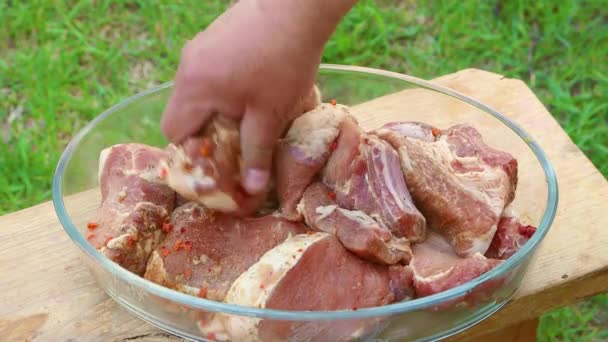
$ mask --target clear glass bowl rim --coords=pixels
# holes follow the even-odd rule
[[[537,142],[515,123],[497,111],[471,98],[456,91],[416,77],[384,70],[365,67],[331,64],[321,64],[320,70],[354,72],[388,77],[401,80],[423,88],[456,98],[482,110],[501,121],[519,136],[530,148],[543,168],[548,187],[547,206],[537,231],[523,248],[496,268],[469,282],[440,293],[410,301],[369,308],[360,309],[356,311],[347,310],[333,311],[292,311],[247,307],[217,302],[192,296],[161,286],[129,272],[107,258],[90,245],[71,220],[64,204],[61,186],[66,168],[81,139],[101,121],[115,112],[147,96],[173,86],[172,82],[165,83],[132,96],[108,109],[92,120],[76,134],[64,151],[58,163],[53,179],[52,192],[53,204],[59,220],[67,234],[80,249],[113,276],[131,285],[158,297],[196,309],[245,316],[271,319],[307,321],[353,319],[387,316],[426,309],[464,295],[487,280],[500,276],[521,263],[532,253],[547,233],[554,219],[558,203],[558,189],[556,175],[550,162]]]

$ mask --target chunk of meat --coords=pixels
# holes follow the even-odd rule
[[[168,184],[186,199],[200,203],[211,209],[239,216],[249,216],[264,205],[266,197],[271,189],[261,194],[253,196],[248,194],[240,185],[242,163],[240,145],[239,122],[221,116],[217,116],[210,121],[199,135],[188,138],[178,146],[171,144],[167,149],[170,155],[163,164],[162,172]],[[320,93],[318,87],[314,86],[310,93],[297,104],[293,111],[299,115],[312,109],[320,103]]]
[[[381,223],[375,221],[362,211],[353,211],[340,208],[333,199],[335,195],[327,186],[320,182],[314,182],[306,190],[297,209],[303,213],[306,224],[313,229],[335,235],[346,249],[369,261],[389,265],[401,262],[408,263],[411,257],[411,250],[407,239],[394,237],[388,228]]]
[[[501,260],[489,259],[478,253],[472,256],[464,258],[458,256],[449,242],[440,234],[433,231],[429,230],[425,241],[412,246],[413,256],[410,266],[413,272],[413,282],[416,293],[418,297],[422,297],[427,296],[441,292],[457,286],[476,278],[482,274],[487,272],[502,262]]]
[[[112,260],[135,274],[142,275],[150,254],[164,236],[161,229],[170,212],[174,209],[176,194],[158,178],[158,163],[164,156],[164,151],[156,148],[140,144],[118,144],[105,149],[100,153],[99,172],[99,181],[101,192],[101,204],[88,226],[87,240],[97,249]]]
[[[296,210],[296,206],[300,200],[304,191],[327,161],[331,152],[332,145],[338,136],[340,124],[349,113],[347,107],[341,105],[321,104],[321,105],[297,118],[292,124],[284,138],[277,143],[275,157],[275,167],[278,195],[282,214],[287,218],[293,220],[301,219],[300,213]]]
[[[407,185],[417,206],[425,216],[429,226],[438,230],[447,237],[460,256],[470,256],[486,252],[495,233],[500,216],[513,199],[517,181],[517,161],[512,155],[489,147],[484,143],[480,134],[474,127],[463,125],[456,125],[444,131],[421,123],[404,122],[389,124],[375,131],[375,134],[391,143],[399,152],[401,159],[401,165]]]
[[[266,194],[251,196],[240,186],[241,159],[239,125],[237,121],[218,116],[210,121],[204,130],[199,136],[189,137],[182,143],[178,145],[170,144],[167,149],[168,157],[162,164],[161,174],[165,177],[167,184],[183,197],[191,201],[196,201],[211,209],[226,213],[245,216],[251,214],[264,202]]]
[[[391,290],[395,297],[395,301],[401,302],[413,299],[415,296],[415,292],[413,282],[414,275],[413,272],[409,266],[393,265],[395,266],[389,266],[389,285]]]
[[[266,252],[282,242],[290,236],[303,233],[309,230],[303,224],[291,222],[277,216],[270,215],[254,218],[238,218],[215,212],[205,208],[196,202],[190,202],[174,210],[169,224],[164,227],[168,233],[165,240],[153,253],[148,264],[144,277],[161,285],[194,295],[218,301],[222,301],[233,281],[243,272],[252,265]]]
[[[329,159],[323,173],[323,181],[335,191],[337,203],[343,208],[351,210],[360,210],[387,226],[396,237],[404,237],[413,242],[423,240],[425,235],[426,223],[424,216],[419,212],[413,202],[405,182],[400,166],[398,153],[389,144],[374,136],[363,133],[354,119],[348,118],[343,123],[337,143],[337,147]]]
[[[234,282],[225,299],[225,303],[262,308],[289,310],[313,310],[317,311],[350,310],[387,304],[395,301],[395,296],[391,290],[388,267],[366,262],[346,251],[332,234],[320,233],[297,235],[269,251]],[[379,319],[353,320],[334,322],[308,322],[265,320],[233,315],[216,315],[214,324],[208,326],[214,328],[223,327],[223,331],[213,331],[215,335],[229,338],[233,341],[255,341],[316,340],[339,341],[354,340],[366,335],[380,323]]]
[[[513,216],[507,216],[503,214],[498,224],[497,232],[496,232],[489,248],[485,255],[489,258],[502,259],[507,259],[517,252],[533,235],[536,231],[536,227],[522,224],[518,218]]]

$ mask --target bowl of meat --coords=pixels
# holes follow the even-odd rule
[[[102,289],[113,299],[136,316],[175,335],[194,340],[225,341],[259,341],[434,340],[449,336],[472,326],[500,309],[520,286],[528,264],[551,226],[557,205],[558,192],[555,173],[539,145],[515,123],[493,109],[455,91],[418,78],[382,70],[340,65],[321,65],[314,92],[298,107],[301,115],[292,122],[276,146],[271,184],[263,195],[250,196],[239,186],[240,158],[238,123],[217,115],[196,135],[174,145],[164,139],[158,124],[173,84],[164,84],[123,101],[98,116],[73,138],[61,157],[53,180],[53,200],[58,217],[68,235],[83,252],[81,257]]]

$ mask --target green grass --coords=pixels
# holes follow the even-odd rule
[[[50,198],[51,177],[60,154],[72,135],[89,120],[111,105],[132,94],[172,78],[183,43],[215,18],[228,5],[227,1],[183,1],[173,4],[157,1],[0,1],[0,132],[0,214],[27,207]],[[540,98],[573,139],[606,177],[608,170],[608,1],[458,1],[386,1],[363,1],[346,17],[327,46],[324,62],[378,67],[429,78],[471,67],[481,68],[524,80]],[[590,300],[544,315],[539,330],[539,340],[608,340],[608,296],[600,295]]]

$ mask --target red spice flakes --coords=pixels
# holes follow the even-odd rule
[[[336,106],[337,104],[337,103],[336,99],[331,99],[330,101],[331,105]]]
[[[168,174],[168,172],[166,168],[161,168],[160,170],[159,177],[163,180],[167,178]]]
[[[192,276],[192,270],[188,268],[186,269],[185,269],[183,273],[184,277],[188,280],[190,280]]]
[[[336,193],[332,191],[328,192],[329,199],[330,197],[333,200],[337,199],[336,198]]]
[[[333,151],[336,150],[338,145],[337,141],[335,141],[330,145],[330,149]]]
[[[191,251],[192,247],[192,242],[190,241],[186,241],[182,244],[182,248],[187,251]]]
[[[431,130],[432,133],[434,137],[438,137],[441,133],[441,130],[437,128],[433,127]]]
[[[264,289],[266,287],[262,284],[260,284],[259,287],[260,289]]]
[[[211,268],[209,268],[206,270],[210,273],[211,272]]]
[[[107,246],[107,244],[114,238],[111,236],[107,236],[105,240],[104,241],[103,245],[106,246]]]
[[[296,251],[301,252],[303,252],[303,250],[304,249],[300,248]]]
[[[311,235],[315,234],[315,231],[310,230],[306,232],[307,235]]]
[[[167,257],[170,253],[170,250],[167,248],[163,246],[161,249],[161,253],[163,257]]]
[[[86,238],[86,239],[90,241],[91,240],[97,235],[91,233],[87,235]]]
[[[92,230],[98,227],[99,226],[98,223],[93,222],[89,222],[88,224],[87,222],[87,228],[90,230]]]
[[[127,244],[130,248],[131,247],[135,246],[135,241],[136,243],[137,239],[131,235],[130,234],[127,240]]]
[[[213,145],[211,139],[207,138],[203,138],[202,145],[200,151],[201,156],[206,157],[210,157],[213,153]]]
[[[200,288],[198,293],[198,297],[202,298],[206,298],[207,296],[208,291],[207,287],[204,286]]]
[[[164,222],[162,227],[162,231],[167,234],[173,230],[173,226],[170,223],[166,222]]]
[[[176,253],[177,252],[182,248],[182,241],[183,240],[179,239],[174,243],[173,248],[173,249]]]
[[[186,229],[183,227],[180,228],[180,233],[183,233],[181,234],[185,233]]]
[[[210,340],[215,340],[216,338],[215,334],[213,333],[207,333],[206,338]]]

